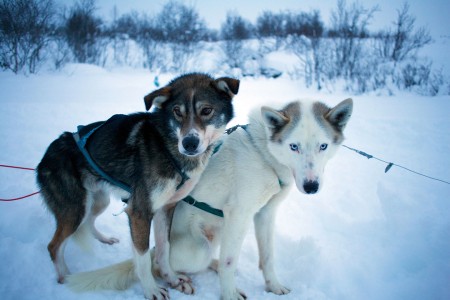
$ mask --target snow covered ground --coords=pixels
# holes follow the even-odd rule
[[[384,174],[385,165],[342,148],[327,167],[325,184],[320,194],[312,196],[302,195],[294,188],[279,210],[276,231],[276,269],[281,281],[293,290],[289,295],[278,296],[264,292],[264,282],[257,265],[257,249],[252,229],[247,236],[241,255],[237,275],[238,286],[252,299],[421,299],[450,299],[450,185],[423,178],[396,167]],[[153,84],[154,75],[144,70],[118,69],[110,71],[87,65],[69,65],[63,71],[27,77],[0,72],[0,164],[36,167],[47,146],[63,131],[74,131],[77,125],[105,119],[116,113],[128,113],[144,110],[143,96],[155,88]],[[445,180],[450,181],[450,96],[426,97],[399,92],[395,96],[363,95],[353,97],[355,106],[353,115],[346,130],[346,145],[358,148],[378,157]],[[2,299],[144,299],[139,284],[126,291],[76,294],[56,282],[55,273],[46,248],[54,230],[54,219],[43,206],[41,196],[37,196],[10,203],[0,202],[0,294]],[[298,98],[320,99],[331,105],[351,96],[344,92],[328,93],[305,89],[302,81],[245,78],[235,99],[236,117],[230,124],[245,123],[247,111],[261,103],[277,104]],[[121,202],[114,198],[109,208],[98,220],[98,226],[103,232],[112,234],[122,241],[112,247],[94,242],[93,253],[86,253],[70,241],[66,250],[67,263],[73,272],[85,271],[121,261],[131,256],[131,244],[126,215],[112,216],[123,208]],[[0,198],[11,198],[36,191],[34,172],[0,168]],[[212,271],[192,276],[197,290],[195,296],[187,296],[170,289],[171,299],[218,299],[220,281]],[[162,75],[159,79],[162,84],[167,83],[173,75]]]

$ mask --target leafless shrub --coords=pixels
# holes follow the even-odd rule
[[[245,48],[245,41],[253,37],[253,29],[251,23],[245,19],[235,12],[228,12],[225,21],[221,27],[222,49],[225,54],[226,61],[231,68],[238,68],[243,67],[244,63],[248,58],[247,56],[248,52]]]
[[[381,42],[378,48],[380,56],[387,58],[397,63],[416,56],[418,50],[422,48],[433,41],[428,31],[425,27],[421,27],[415,30],[415,17],[409,14],[409,4],[405,2],[401,9],[397,10],[397,19],[394,23],[394,28],[380,33],[378,37]]]
[[[88,63],[101,65],[102,57],[106,54],[102,51],[105,49],[106,41],[102,39],[101,33],[102,20],[94,15],[96,9],[95,4],[95,0],[79,0],[71,9],[66,19],[64,29],[65,37],[68,45],[71,50],[76,61],[82,63]]]
[[[52,23],[55,11],[53,0],[0,0],[0,66],[4,69],[11,69],[15,74],[26,68],[25,72],[33,73],[37,72],[38,68],[44,61],[42,56],[45,48],[51,42]]]
[[[368,37],[368,31],[367,27],[369,23],[378,9],[378,6],[367,9],[357,2],[352,3],[348,8],[345,0],[339,0],[337,6],[337,10],[332,12],[331,21],[331,27],[329,31],[329,36],[333,38],[333,45],[334,59],[336,63],[335,69],[337,77],[341,76],[348,79],[353,77],[357,71],[357,63],[364,58],[363,43],[365,37]]]

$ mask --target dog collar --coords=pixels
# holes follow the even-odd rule
[[[239,124],[225,130],[225,133],[229,135],[239,128],[246,130],[248,124],[244,125],[239,125]],[[214,149],[213,150],[212,155],[216,154],[220,149],[223,143],[223,141],[218,141]]]

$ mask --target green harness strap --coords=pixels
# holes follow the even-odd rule
[[[202,210],[211,214],[215,215],[219,217],[224,217],[223,211],[212,207],[206,203],[202,202],[197,202],[193,197],[189,196],[188,196],[183,199],[183,201]]]
[[[187,203],[200,209],[211,214],[215,215],[219,217],[224,217],[223,211],[212,207],[208,204],[204,202],[199,202],[195,200],[192,196],[188,196],[183,199],[182,200]],[[230,134],[239,128],[239,127],[244,129],[245,130],[247,129],[247,125],[239,125],[239,124],[230,128],[225,131],[228,135]],[[214,149],[213,151],[213,155],[217,153],[220,149],[222,145],[222,144],[221,140]]]

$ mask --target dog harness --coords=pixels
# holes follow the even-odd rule
[[[91,167],[102,177],[107,181],[114,185],[119,187],[130,193],[131,193],[131,187],[128,185],[108,175],[94,160],[91,156],[86,148],[86,145],[90,137],[100,128],[108,122],[119,119],[125,117],[125,115],[115,115],[106,121],[98,122],[98,125],[86,133],[83,132],[86,126],[82,125],[77,126],[77,132],[73,133],[73,136],[79,149]]]
[[[118,114],[105,121],[94,123],[96,126],[90,130],[85,129],[88,126],[79,125],[77,128],[77,132],[73,133],[74,139],[79,149],[91,167],[104,179],[110,183],[121,188],[129,193],[133,192],[131,186],[112,177],[103,170],[95,161],[91,156],[86,147],[89,139],[97,130],[109,122],[110,122],[127,117],[128,116]],[[199,209],[219,217],[224,217],[223,211],[215,208],[204,202],[197,201],[191,196],[187,196],[181,200]],[[169,154],[169,158],[182,179],[176,189],[178,190],[189,178],[179,167],[174,158]],[[230,128],[225,131],[228,135],[241,128],[247,131],[247,125],[237,125]],[[219,151],[222,143],[219,143],[213,151],[212,156]],[[122,199],[123,202],[128,203],[128,199]],[[279,181],[281,186],[283,184]]]
[[[110,183],[121,188],[129,193],[133,192],[131,186],[112,177],[103,170],[95,161],[87,150],[86,146],[90,137],[100,128],[106,124],[110,122],[116,121],[127,117],[127,115],[118,114],[113,116],[106,121],[97,122],[95,127],[90,130],[85,129],[88,126],[79,125],[77,128],[77,132],[73,133],[73,136],[78,147],[81,152],[91,167],[104,179]],[[181,177],[182,180],[175,190],[177,190],[182,187],[182,186],[189,178],[185,172],[180,168],[174,158],[169,153],[168,158],[170,159],[172,164]],[[127,203],[128,199],[122,199],[123,202]]]
[[[199,202],[195,200],[192,196],[188,196],[182,199],[182,200],[187,203],[200,209],[211,214],[215,215],[219,217],[224,217],[223,211],[210,206],[210,205],[204,202]]]

